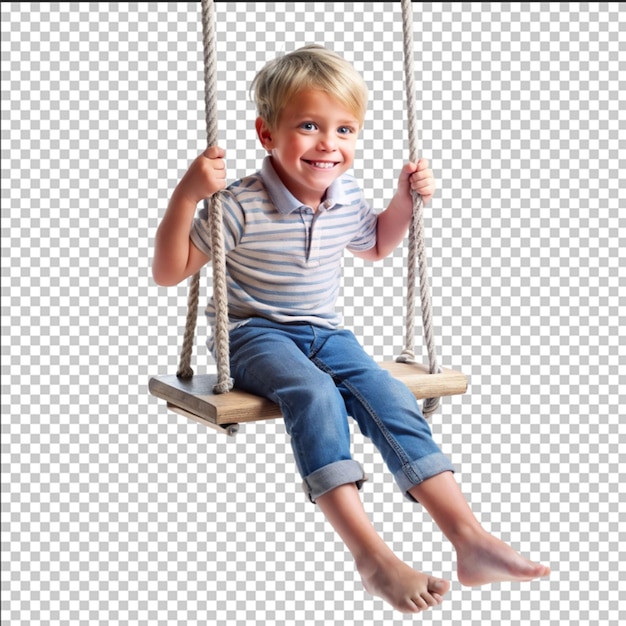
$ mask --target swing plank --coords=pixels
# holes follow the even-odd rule
[[[149,382],[149,389],[152,394],[167,402],[169,408],[201,423],[223,427],[227,425],[270,419],[278,419],[282,417],[278,405],[266,399],[235,388],[228,393],[216,394],[212,391],[218,377],[214,374],[195,375],[188,379],[180,379],[175,375],[168,375],[152,377]],[[466,376],[457,370],[445,369],[436,374],[430,374],[427,366],[414,363],[400,363],[393,361],[384,361],[379,364],[394,377],[405,383],[417,399],[455,395],[465,393],[468,384]]]

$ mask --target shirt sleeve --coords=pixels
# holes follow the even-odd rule
[[[243,232],[244,216],[242,208],[232,194],[227,191],[219,193],[222,203],[224,244],[226,254],[237,246]],[[211,256],[211,232],[209,220],[209,214],[208,203],[205,202],[192,223],[190,234],[190,239],[198,249],[206,255]]]
[[[359,227],[355,235],[347,247],[349,251],[365,251],[371,249],[376,245],[377,237],[377,215],[369,204],[361,197],[359,209]]]

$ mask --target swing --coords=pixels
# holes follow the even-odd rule
[[[165,401],[170,410],[192,420],[230,435],[237,434],[240,423],[282,418],[279,406],[269,400],[235,388],[230,377],[228,322],[223,231],[219,227],[211,229],[213,276],[213,293],[216,311],[215,337],[217,374],[195,375],[190,365],[197,317],[200,272],[190,278],[186,326],[177,375],[154,376],[149,381],[149,389],[152,394]],[[418,400],[424,400],[422,410],[426,418],[438,408],[441,397],[466,393],[467,377],[457,370],[442,368],[438,365],[434,345],[430,292],[425,251],[423,214],[421,198],[414,193],[414,210],[409,231],[408,284],[405,341],[405,348],[395,361],[386,361],[378,363],[394,377],[405,383]],[[215,145],[217,141],[217,103],[215,86],[216,64],[213,1],[202,0],[202,13],[207,145]],[[416,102],[414,85],[411,0],[402,0],[404,48],[404,63],[409,121],[410,162],[417,162]],[[417,363],[413,352],[414,336],[416,264],[419,268],[420,296],[424,336],[429,358],[429,366]],[[205,202],[211,224],[222,225],[221,195],[217,194]]]

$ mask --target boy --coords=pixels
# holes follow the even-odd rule
[[[270,398],[280,405],[305,490],[311,502],[316,502],[352,554],[366,590],[404,613],[416,613],[441,603],[450,583],[414,570],[394,555],[375,531],[357,493],[366,478],[358,462],[351,458],[348,416],[352,416],[363,434],[373,441],[408,500],[421,502],[456,549],[460,583],[473,586],[492,582],[529,580],[549,574],[549,568],[530,562],[480,527],[454,479],[452,464],[433,441],[431,431],[409,389],[388,375],[367,355],[352,333],[340,327],[341,319],[334,307],[339,290],[341,259],[345,250],[371,262],[387,257],[404,238],[411,220],[413,190],[427,203],[435,191],[434,177],[425,160],[406,164],[401,171],[395,195],[385,210],[377,215],[364,200],[359,186],[349,173],[367,106],[367,87],[352,65],[331,51],[316,45],[306,46],[269,62],[257,75],[252,84],[258,115],[255,126],[259,140],[267,153],[259,171],[230,185],[224,194],[224,221],[229,309],[231,374],[239,388]],[[211,145],[193,162],[174,191],[156,235],[153,275],[159,285],[174,285],[198,271],[211,257],[207,210],[195,217],[198,202],[225,188],[224,150]],[[212,302],[206,310],[210,323],[216,317]]]

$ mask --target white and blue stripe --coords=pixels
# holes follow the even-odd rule
[[[264,159],[261,170],[231,184],[223,194],[223,213],[229,316],[232,328],[254,317],[262,317],[282,323],[306,322],[333,329],[341,324],[342,318],[335,308],[341,282],[341,262],[345,248],[356,251],[371,249],[376,243],[376,214],[365,201],[360,187],[352,176],[344,175],[329,186],[325,200],[316,211],[298,201],[283,184],[276,173],[269,156]],[[193,223],[190,235],[193,242],[201,251],[210,256],[211,245],[207,210],[202,208]],[[214,303],[211,298],[205,311],[212,327],[215,319]]]

